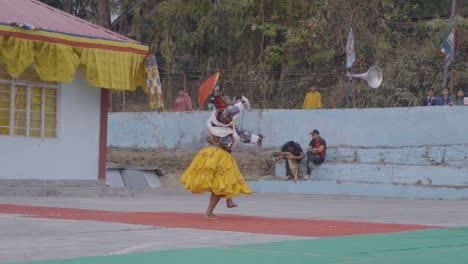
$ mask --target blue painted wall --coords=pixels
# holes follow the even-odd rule
[[[389,147],[460,144],[468,144],[468,107],[445,107],[436,107],[389,108],[381,109],[335,109],[313,110],[253,110],[240,115],[238,121],[239,125],[243,128],[266,135],[264,147],[277,147],[289,140],[294,140],[306,145],[310,139],[308,132],[315,128],[319,130],[330,146],[350,146],[369,147],[384,146]],[[194,112],[178,112],[156,113],[152,112],[134,113],[111,113],[109,119],[109,131],[108,142],[109,146],[151,148],[200,147],[206,144],[206,121],[211,112],[196,111]]]
[[[187,147],[200,147],[206,144],[206,132],[207,130],[206,121],[210,114],[207,112],[168,112],[159,114],[154,112],[144,112],[140,113],[110,113],[108,123],[108,146],[125,147],[150,148],[164,148]]]
[[[239,126],[250,131],[266,135],[264,146],[270,148],[278,148],[288,140],[298,141],[305,149],[310,140],[309,131],[318,128],[329,146],[326,162],[315,169],[310,181],[296,183],[281,181],[261,181],[249,183],[255,192],[268,192],[384,196],[389,197],[451,199],[468,198],[468,107],[427,107],[371,109],[291,110],[254,110],[240,115],[237,121]],[[206,121],[211,112],[174,112],[161,114],[147,112],[143,113],[111,113],[109,120],[109,145],[120,147],[157,148],[200,148],[206,145]],[[284,164],[277,164],[274,175],[280,178],[285,176]],[[301,167],[305,171],[305,162]]]

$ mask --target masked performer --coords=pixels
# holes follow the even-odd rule
[[[251,134],[247,130],[237,129],[232,119],[245,108],[241,102],[225,107],[225,109],[215,110],[207,122],[208,130],[208,141],[210,145],[202,149],[196,156],[189,167],[180,178],[180,183],[193,193],[211,192],[211,195],[205,218],[210,219],[219,219],[213,212],[221,197],[222,198],[227,198],[227,208],[232,208],[237,206],[231,198],[242,193],[249,194],[252,192],[241,175],[236,162],[230,153],[233,147],[240,141],[244,143],[249,143],[261,145],[263,136]]]

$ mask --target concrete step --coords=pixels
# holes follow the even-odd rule
[[[406,165],[439,165],[468,167],[468,144],[458,144],[456,145],[415,146],[399,147],[370,147],[366,148],[360,147],[348,147],[344,146],[340,147],[331,147],[327,149],[327,162],[345,162],[368,163],[380,163]]]
[[[468,186],[468,167],[437,166],[417,165],[383,164],[357,163],[332,163],[326,162],[315,167],[310,178],[316,180],[324,180],[354,182],[377,183],[404,184],[424,185],[433,186],[443,186],[464,187]],[[284,162],[275,164],[275,177],[280,178],[286,178],[286,172]],[[306,162],[299,163],[302,175],[306,174]]]
[[[49,196],[72,197],[91,197],[114,196],[135,196],[129,189],[125,188],[97,187],[20,187],[16,187],[0,187],[0,196],[10,196],[33,197]]]
[[[354,196],[400,198],[427,199],[468,199],[468,187],[464,188],[444,187],[435,187],[400,184],[394,184],[384,183],[378,184],[354,182],[343,182],[320,180],[313,180],[293,182],[293,181],[277,181],[249,181],[247,182],[253,192],[260,193],[304,194],[331,195],[345,195]]]
[[[0,187],[105,187],[105,182],[97,180],[38,180],[28,179],[24,180],[8,179],[0,179]]]

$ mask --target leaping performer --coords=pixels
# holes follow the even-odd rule
[[[245,130],[237,128],[233,122],[234,116],[243,111],[244,107],[242,102],[238,102],[223,109],[215,110],[207,121],[209,146],[202,149],[195,157],[191,164],[180,178],[180,183],[193,193],[211,192],[208,208],[205,214],[205,218],[214,220],[219,219],[213,212],[218,203],[221,198],[226,198],[228,208],[238,207],[231,198],[242,193],[251,195],[252,191],[242,177],[236,162],[231,154],[231,150],[239,142],[262,145],[263,136],[253,134]]]

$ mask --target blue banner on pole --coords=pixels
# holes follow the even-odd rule
[[[450,61],[454,62],[455,57],[454,54],[454,48],[455,42],[454,44],[455,38],[455,27],[453,23],[452,23],[450,27],[450,29],[449,33],[447,37],[441,45],[441,51],[445,54],[446,54]]]
[[[346,56],[347,60],[346,67],[350,69],[355,61],[355,56],[354,39],[352,29],[353,28],[351,28],[349,33],[346,48]]]

